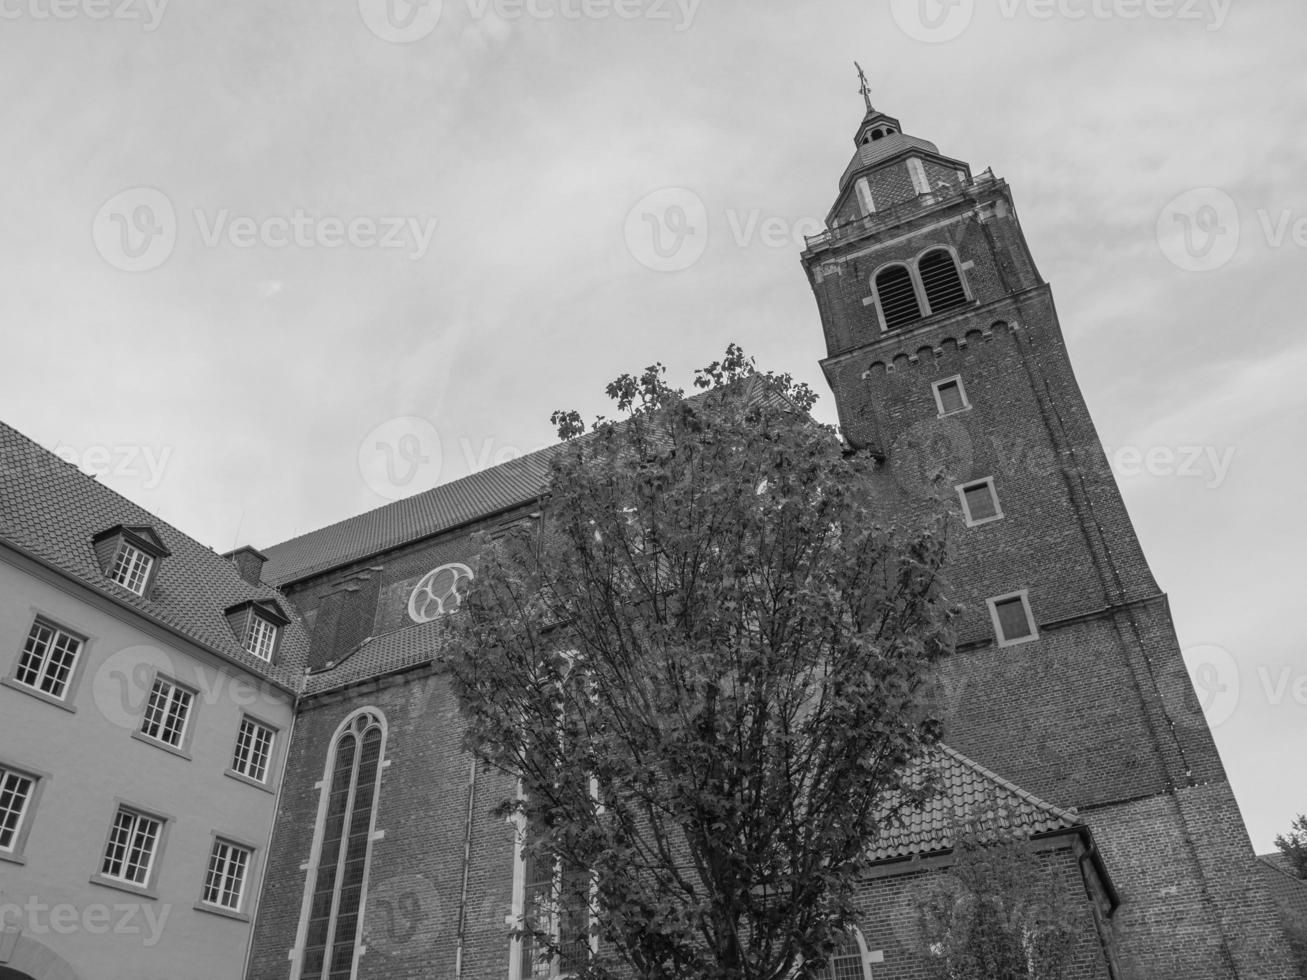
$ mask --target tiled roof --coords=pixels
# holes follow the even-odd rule
[[[237,566],[0,422],[0,541],[87,585],[122,606],[129,607],[262,676],[295,690],[307,659],[308,637],[288,601],[269,585],[251,586],[240,576]],[[138,596],[105,577],[92,546],[92,537],[116,525],[149,526],[172,554],[161,562],[150,598]],[[293,618],[282,636],[278,665],[269,665],[242,649],[224,615],[225,609],[248,600],[274,600]]]
[[[567,443],[559,443],[326,527],[305,534],[262,550],[269,560],[263,571],[265,579],[282,586],[459,526],[503,510],[535,501],[548,489],[551,462]],[[791,405],[784,397],[769,391],[761,396],[774,405]],[[749,380],[746,397],[759,397],[758,382]],[[687,400],[693,402],[709,396],[707,391],[690,395]]]
[[[1296,877],[1283,853],[1276,853],[1258,856],[1258,867],[1267,890],[1285,915],[1295,917],[1300,923],[1307,924],[1307,880]]]
[[[476,473],[265,549],[268,561],[263,573],[267,580],[282,585],[450,529],[504,509],[534,501],[548,486],[550,461],[561,448],[561,443]]]
[[[910,775],[913,785],[935,784],[940,790],[919,807],[904,806],[881,835],[873,849],[873,860],[884,861],[951,850],[958,828],[973,820],[990,825],[996,820],[1001,827],[1032,837],[1071,829],[1083,824],[1075,813],[1048,804],[945,745],[939,744],[913,767]]]
[[[328,669],[308,675],[304,689],[304,695],[314,695],[341,690],[355,684],[395,673],[434,660],[448,632],[448,619],[442,618],[424,624],[414,625],[363,641]]]

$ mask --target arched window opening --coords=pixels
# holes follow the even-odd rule
[[[939,249],[926,254],[919,262],[919,271],[930,309],[934,315],[959,306],[964,305],[969,301],[953,256],[947,250]]]
[[[814,973],[815,980],[872,980],[868,955],[859,932],[854,928],[848,932],[826,961]]]
[[[384,735],[384,724],[379,715],[365,710],[352,719],[335,740],[328,764],[328,778],[324,786],[325,804],[320,810],[318,825],[319,854],[309,896],[308,920],[300,972],[301,980],[350,980],[354,975],[354,964],[360,931],[362,904],[378,790]]]
[[[909,270],[902,266],[895,266],[884,270],[876,278],[876,289],[886,329],[893,330],[907,325],[921,318],[922,314],[914,284]]]
[[[879,129],[874,130],[872,134],[872,140],[879,140],[883,138],[886,134],[885,130]]]

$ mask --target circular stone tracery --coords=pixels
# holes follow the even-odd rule
[[[421,579],[411,594],[408,604],[408,614],[415,623],[430,622],[458,608],[461,603],[458,587],[462,582],[471,580],[474,576],[470,567],[460,563],[449,563],[434,569]]]

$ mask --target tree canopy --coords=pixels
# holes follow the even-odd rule
[[[936,577],[945,553],[940,527],[885,528],[872,518],[873,461],[809,418],[813,394],[787,376],[762,373],[733,345],[722,360],[698,372],[693,397],[668,385],[660,364],[608,386],[622,418],[597,420],[586,433],[577,412],[555,413],[562,438],[541,519],[486,542],[448,656],[467,724],[466,745],[479,759],[519,778],[520,792],[499,809],[518,818],[528,871],[522,936],[527,976],[550,962],[592,976],[779,980],[820,961],[841,938],[876,830],[896,806],[911,805],[924,791],[904,784],[900,773],[940,732],[931,707],[932,663],[952,646],[951,611]]]

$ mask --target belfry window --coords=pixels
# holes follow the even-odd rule
[[[910,271],[906,266],[893,266],[878,273],[875,282],[876,292],[886,330],[893,330],[909,325],[922,317],[922,312]]]
[[[354,976],[363,912],[363,902],[378,793],[385,737],[384,721],[380,714],[366,709],[351,717],[335,739],[328,760],[315,840],[316,863],[306,890],[307,914],[305,941],[298,976],[302,980],[348,980]]]
[[[945,249],[935,249],[921,258],[918,268],[928,304],[932,314],[939,314],[949,309],[964,305],[968,302],[967,294],[953,256]]]

